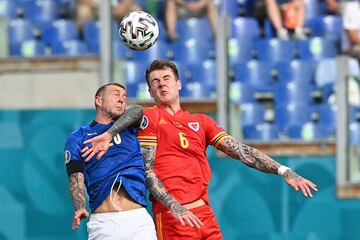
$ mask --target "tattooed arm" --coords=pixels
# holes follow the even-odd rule
[[[84,174],[80,172],[75,172],[69,176],[69,187],[72,200],[75,212],[73,219],[72,225],[72,229],[75,229],[79,227],[81,219],[85,218],[89,216],[89,214],[86,209],[86,202],[84,184]]]
[[[147,184],[147,187],[151,194],[160,201],[170,210],[174,217],[180,221],[182,225],[188,224],[193,227],[195,226],[199,229],[201,225],[203,225],[201,221],[190,211],[183,207],[171,194],[167,192],[166,188],[153,170],[153,166],[155,161],[156,150],[156,146],[142,146],[141,148],[143,157],[145,162],[145,168]]]
[[[109,130],[106,132],[112,136],[110,137],[114,137],[115,135],[123,130],[128,127],[134,124],[140,124],[140,122],[143,116],[144,112],[143,108],[139,105],[131,105],[126,108],[124,112],[117,120]]]
[[[256,149],[241,143],[236,139],[230,136],[225,139],[218,145],[218,149],[225,153],[229,156],[235,159],[239,160],[248,166],[267,173],[279,174],[284,176],[286,182],[296,190],[300,189],[304,195],[312,197],[311,188],[316,191],[317,191],[316,185],[310,181],[300,176],[289,168],[283,166],[279,163],[260,151]],[[286,171],[281,172],[283,168]]]
[[[100,159],[107,151],[109,147],[109,144],[114,136],[126,128],[132,125],[136,124],[140,124],[142,117],[144,112],[142,107],[139,105],[131,105],[126,108],[124,112],[114,123],[111,128],[104,133],[100,135],[90,139],[84,142],[84,144],[91,144],[92,148],[86,147],[81,150],[82,156],[86,162],[93,158],[93,156],[98,152],[97,159]]]

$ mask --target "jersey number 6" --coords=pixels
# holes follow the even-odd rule
[[[177,133],[179,134],[180,143],[181,147],[185,149],[189,147],[189,143],[187,137],[186,139],[186,134],[182,132]]]

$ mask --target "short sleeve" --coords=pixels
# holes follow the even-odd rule
[[[208,116],[204,115],[205,132],[206,136],[206,140],[207,144],[210,144],[214,146],[215,147],[222,142],[225,138],[229,136],[222,127],[220,127],[218,123],[215,120]]]
[[[82,142],[82,138],[76,134],[74,133],[70,135],[69,135],[65,143],[64,152],[64,156],[65,166],[68,162],[72,161],[76,161],[83,162],[83,158],[81,156],[81,149],[83,145]]]
[[[141,146],[156,146],[157,144],[157,123],[154,111],[151,111],[151,109],[147,109],[144,111],[144,115],[143,117],[141,125],[140,123],[140,128],[137,135],[139,142]]]

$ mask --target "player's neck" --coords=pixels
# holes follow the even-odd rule
[[[179,103],[174,103],[176,104],[166,105],[160,105],[160,107],[161,107],[170,114],[172,115],[176,115],[174,114],[179,111],[181,108]]]
[[[95,121],[100,124],[108,124],[114,121],[109,115],[106,115],[100,112],[97,112],[96,114]]]

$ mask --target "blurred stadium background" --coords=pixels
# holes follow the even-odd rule
[[[139,0],[145,10],[157,17],[160,27],[160,36],[157,43],[147,51],[135,52],[128,49],[119,41],[117,23],[109,23],[109,3],[103,0],[99,21],[86,22],[80,36],[69,14],[76,0],[0,0],[0,203],[0,240],[48,240],[87,239],[86,224],[74,233],[70,228],[73,211],[68,191],[68,183],[63,160],[63,146],[67,134],[93,119],[93,94],[99,85],[112,81],[126,83],[131,102],[149,106],[153,104],[148,94],[143,72],[148,63],[155,58],[174,60],[178,65],[184,86],[181,92],[184,108],[192,112],[204,112],[219,120],[222,126],[245,142],[260,149],[317,183],[319,191],[313,199],[306,199],[289,188],[280,177],[263,174],[220,155],[211,148],[207,152],[214,172],[210,188],[210,198],[225,238],[229,240],[243,239],[248,240],[360,240],[360,230],[358,222],[360,218],[359,184],[360,108],[359,67],[356,61],[342,55],[340,45],[342,32],[340,16],[327,15],[323,0],[306,0],[308,37],[303,40],[281,40],[274,37],[274,31],[268,21],[262,30],[257,21],[250,16],[247,1],[237,0],[215,1],[220,13],[218,39],[213,40],[207,18],[181,19],[176,26],[182,39],[174,43],[167,43],[163,19],[164,0]]]

